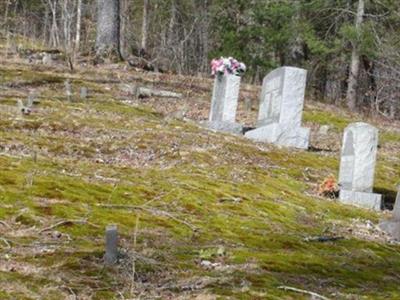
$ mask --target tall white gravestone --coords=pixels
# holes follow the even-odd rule
[[[236,116],[240,87],[241,77],[231,74],[220,74],[215,77],[211,106],[209,121],[202,122],[203,125],[214,130],[240,134],[242,133],[243,129],[242,125],[236,123]]]
[[[379,225],[381,229],[388,233],[389,235],[398,240],[400,240],[400,186],[398,186],[398,190],[392,214],[392,218],[388,220],[381,221]]]
[[[307,70],[293,67],[281,67],[269,73],[263,80],[262,91],[260,97],[260,104],[257,124],[257,128],[246,133],[245,136],[256,141],[273,143],[279,145],[304,149],[308,149],[310,129],[301,127],[302,113],[303,109]]]
[[[381,210],[382,195],[372,193],[373,189],[374,178],[378,140],[378,130],[374,127],[366,123],[359,122],[348,125],[344,132],[341,154],[339,177],[339,182],[340,190],[339,197],[340,201],[346,203],[376,210]]]

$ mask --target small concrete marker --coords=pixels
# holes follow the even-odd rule
[[[86,87],[81,87],[80,90],[80,99],[82,100],[86,100],[88,95],[88,88]]]
[[[116,263],[118,258],[118,232],[117,225],[109,225],[106,227],[105,238],[105,245],[106,249],[104,259],[106,265],[112,265]]]
[[[71,84],[68,78],[64,83],[66,92],[67,99],[70,103],[72,96],[72,89]]]

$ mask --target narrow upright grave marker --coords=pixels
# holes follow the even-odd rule
[[[304,149],[308,149],[310,129],[301,127],[301,124],[307,71],[303,69],[291,67],[281,67],[271,72],[264,78],[260,100],[260,104],[257,124],[257,128],[246,133],[245,136],[252,140],[271,143],[283,146]]]
[[[209,121],[222,122],[235,122],[240,87],[241,77],[231,74],[226,74],[222,75],[217,75],[215,79],[214,84]]]
[[[86,87],[81,87],[80,90],[80,99],[82,100],[86,100],[88,95],[88,88]]]
[[[104,260],[106,265],[112,265],[116,263],[118,258],[118,235],[117,226],[115,225],[109,225],[106,227],[105,240],[105,248],[106,246]]]
[[[376,160],[378,140],[378,130],[374,127],[366,123],[359,122],[350,124],[344,131],[343,142],[341,151],[341,155],[339,177],[339,185],[340,189],[339,198],[340,202],[377,210],[381,209],[382,196],[379,194],[372,193],[373,189],[374,176]]]
[[[71,101],[72,95],[72,89],[70,81],[68,79],[64,82],[65,88],[67,99],[69,101]]]
[[[241,77],[233,74],[219,74],[215,76],[212,99],[211,104],[211,108],[208,121],[203,122],[204,125],[209,128],[214,130],[238,134],[242,133],[243,129],[242,125],[236,122],[236,114],[238,103]]]
[[[398,187],[397,196],[395,201],[391,219],[381,221],[379,225],[381,229],[387,233],[392,237],[397,240],[400,240],[400,184]]]
[[[209,120],[201,123],[204,126],[214,130],[237,134],[243,134],[243,126],[236,122],[236,115],[241,81],[241,77],[246,70],[246,66],[242,63],[231,57],[227,58],[222,57],[219,59],[213,59],[211,63],[212,75],[215,75]]]

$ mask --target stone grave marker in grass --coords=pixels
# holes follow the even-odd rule
[[[304,149],[308,149],[310,130],[301,126],[307,70],[291,67],[281,67],[271,72],[264,78],[262,88],[257,125],[256,129],[246,132],[245,136],[255,141],[272,143],[283,146]]]
[[[243,126],[236,122],[236,114],[238,103],[241,77],[233,74],[219,74],[215,76],[209,120],[201,123],[204,126],[213,130],[237,134],[242,134],[243,130]]]
[[[118,258],[118,230],[116,225],[109,225],[106,227],[105,238],[105,253],[104,260],[106,265],[112,265],[116,263]]]
[[[373,193],[373,187],[378,141],[378,130],[374,127],[366,123],[359,122],[353,123],[346,127],[343,138],[341,153],[339,177],[339,185],[340,189],[339,196],[339,200],[344,203],[351,204],[362,207],[377,210],[381,210],[382,195]]]

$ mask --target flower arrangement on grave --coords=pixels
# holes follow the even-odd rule
[[[318,194],[321,196],[332,198],[336,198],[339,191],[339,188],[335,176],[331,175],[327,177],[323,180],[323,181],[319,186]]]
[[[235,59],[231,57],[227,58],[223,57],[218,58],[220,59],[213,59],[211,62],[211,75],[215,76],[216,75],[232,74],[237,76],[241,76],[245,73],[246,69],[246,65],[244,63],[240,62]]]

